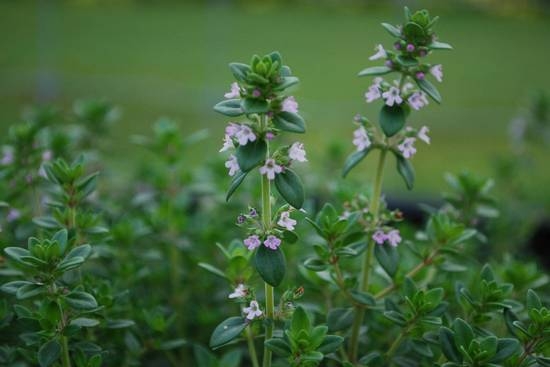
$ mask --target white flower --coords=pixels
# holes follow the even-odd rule
[[[11,164],[15,161],[14,160],[13,148],[9,146],[5,146],[3,147],[2,148],[2,157],[0,161],[0,164],[6,166]]]
[[[442,65],[440,64],[436,65],[435,65],[430,68],[430,72],[435,78],[438,82],[442,82],[443,78],[443,74]]]
[[[246,296],[247,294],[247,288],[241,283],[235,289],[233,293],[229,294],[228,298],[232,299],[235,298],[241,298]]]
[[[218,151],[220,152],[223,152],[228,150],[234,148],[234,146],[232,138],[228,135],[227,134],[224,137],[223,144],[222,148]]]
[[[307,160],[305,156],[306,155],[306,151],[304,149],[304,144],[299,142],[294,142],[289,149],[288,153],[290,159],[295,160],[299,162],[306,162]]]
[[[246,318],[249,320],[253,320],[255,318],[262,316],[263,312],[259,309],[259,305],[257,301],[254,300],[250,302],[250,306],[248,307],[243,308],[243,312],[246,314]]]
[[[426,143],[426,144],[430,144],[430,137],[426,134],[429,132],[429,128],[426,126],[422,126],[417,135],[418,139],[419,139]]]
[[[230,155],[228,159],[225,163],[225,167],[229,169],[229,176],[234,176],[240,169],[237,159],[235,155]]]
[[[402,239],[398,230],[395,229],[390,231],[386,234],[386,239],[389,243],[391,246],[396,247],[400,243]]]
[[[291,218],[290,217],[290,211],[285,211],[281,213],[280,218],[277,223],[277,225],[286,229],[289,231],[293,231],[295,228],[296,223],[297,225],[297,221]]]
[[[408,99],[409,104],[413,109],[418,110],[428,104],[428,101],[425,94],[422,92],[414,92]]]
[[[268,180],[273,180],[275,177],[275,175],[280,173],[283,171],[283,167],[279,165],[277,165],[274,159],[270,158],[265,161],[265,162],[264,166],[260,167],[260,173],[263,175],[267,175]]]
[[[298,104],[294,97],[293,96],[289,96],[283,100],[282,107],[282,111],[284,111],[294,113],[298,113]]]
[[[415,138],[411,137],[407,138],[405,138],[402,143],[398,145],[398,149],[402,154],[407,159],[411,157],[416,153],[416,149],[413,145],[416,140]]]
[[[375,47],[375,49],[376,53],[370,57],[369,56],[369,60],[375,60],[382,59],[387,57],[386,51],[385,50],[381,44],[380,44]]]
[[[377,99],[378,99],[381,97],[381,93],[379,87],[379,85],[374,84],[370,86],[368,90],[365,94],[365,98],[367,103],[370,103]]]
[[[395,104],[401,104],[403,100],[401,96],[400,97],[400,92],[398,88],[392,86],[392,87],[389,88],[389,90],[383,93],[382,96],[385,100],[386,105],[391,106]]]
[[[357,147],[357,151],[361,151],[367,148],[371,145],[371,142],[368,136],[366,129],[362,126],[359,127],[359,128],[354,131],[353,136],[354,134],[353,144]]]
[[[238,84],[238,83],[235,82],[231,84],[230,91],[224,94],[224,96],[226,99],[230,99],[239,98],[240,96],[240,88]]]
[[[256,136],[250,127],[246,125],[241,125],[239,130],[236,132],[235,137],[240,145],[242,146],[246,145],[249,141],[252,142],[256,140]]]
[[[231,122],[225,129],[225,134],[229,136],[229,137],[233,137],[240,131],[241,127],[241,125],[234,123]]]

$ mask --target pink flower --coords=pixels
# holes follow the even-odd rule
[[[397,247],[398,245],[402,240],[402,239],[398,230],[394,229],[387,233],[386,238],[389,243],[392,247]]]
[[[256,136],[250,127],[246,125],[241,125],[239,131],[236,132],[235,137],[240,145],[242,146],[246,145],[249,141],[252,142],[256,140]]]
[[[443,78],[443,74],[442,65],[440,64],[436,65],[435,65],[430,68],[430,72],[435,78],[438,82],[442,82]]]
[[[238,84],[239,83],[233,82],[230,87],[230,91],[224,94],[224,96],[227,100],[228,99],[240,98],[240,88]]]
[[[379,99],[382,95],[379,88],[379,85],[375,84],[374,84],[370,86],[368,90],[365,94],[365,98],[367,103],[370,103],[374,101],[375,100]]]
[[[228,135],[227,134],[224,136],[223,145],[222,147],[219,151],[219,152],[223,152],[234,148],[234,146],[232,138]]]
[[[261,245],[261,242],[258,235],[251,235],[243,241],[244,245],[249,249],[247,250],[253,250]]]
[[[415,138],[409,137],[410,138],[405,138],[402,143],[397,146],[399,150],[405,158],[409,159],[410,158],[416,153],[416,149],[413,144],[416,140]]]
[[[387,57],[387,54],[385,50],[381,44],[380,44],[375,47],[375,49],[376,53],[370,57],[369,56],[369,60],[373,61],[374,60],[382,59]]]
[[[264,245],[269,248],[273,250],[276,250],[280,245],[281,244],[281,240],[275,236],[271,235],[270,234],[264,242]]]
[[[268,180],[273,180],[275,177],[275,175],[280,173],[283,171],[283,167],[277,164],[276,163],[274,159],[270,158],[265,161],[265,162],[264,166],[260,167],[260,173],[263,175],[267,175]]]
[[[225,163],[225,167],[229,169],[229,176],[234,176],[240,169],[237,159],[235,155],[230,155],[228,159]]]
[[[226,128],[224,133],[230,137],[234,137],[240,130],[241,128],[241,125],[236,123],[232,123],[232,121]]]
[[[295,228],[296,223],[297,225],[297,221],[291,218],[290,217],[290,213],[289,211],[285,211],[281,213],[280,218],[277,223],[277,225],[286,229],[289,231],[293,231]]]
[[[372,235],[372,238],[377,244],[381,245],[386,241],[387,237],[383,230],[378,230]]]
[[[299,162],[306,162],[307,160],[305,156],[306,155],[306,151],[304,149],[304,144],[299,142],[294,142],[289,149],[289,158],[293,160],[295,160]]]
[[[13,149],[9,146],[4,146],[2,150],[3,152],[2,159],[1,157],[0,164],[6,166],[11,164],[14,162],[14,158]]]
[[[389,88],[389,90],[383,93],[382,96],[385,100],[386,105],[391,106],[395,104],[399,105],[400,104],[401,104],[403,100],[401,96],[400,97],[400,92],[398,88],[392,86],[392,87]]]
[[[250,306],[248,307],[243,308],[243,311],[246,315],[246,319],[251,320],[255,318],[261,317],[263,313],[260,309],[259,305],[257,301],[254,300],[250,302]]]
[[[413,109],[418,110],[428,104],[428,101],[425,94],[422,92],[415,92],[408,98],[408,102],[409,104]]]
[[[247,288],[241,283],[242,284],[238,284],[237,288],[235,288],[234,292],[230,294],[229,294],[228,298],[232,299],[235,298],[242,298],[246,296],[247,294]]]
[[[430,137],[426,134],[429,132],[429,128],[426,126],[422,126],[417,135],[418,139],[419,139],[426,143],[426,144],[430,144]]]
[[[21,217],[21,213],[18,209],[12,208],[11,208],[8,213],[6,217],[6,221],[9,223],[14,221],[20,218]]]
[[[367,148],[371,145],[371,142],[368,136],[366,129],[362,126],[359,127],[359,128],[354,131],[353,136],[354,134],[353,144],[357,147],[357,151],[361,151]]]
[[[299,107],[297,102],[293,96],[289,96],[283,100],[282,107],[282,111],[284,111],[294,113],[298,113],[298,107]]]

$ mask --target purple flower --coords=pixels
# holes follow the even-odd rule
[[[293,96],[289,96],[283,100],[282,107],[282,111],[284,111],[294,113],[298,113],[298,107],[299,107],[297,102]]]
[[[405,158],[409,159],[410,158],[416,153],[416,149],[413,144],[416,140],[415,138],[411,137],[407,138],[405,138],[402,143],[398,145],[398,149],[402,154]]]
[[[233,82],[230,87],[230,91],[224,94],[224,96],[226,99],[230,99],[239,98],[240,96],[240,88],[238,84],[239,83]]]
[[[389,106],[393,106],[395,104],[400,105],[403,101],[402,97],[400,96],[400,92],[398,88],[392,86],[392,87],[389,88],[389,90],[383,93],[382,96],[385,100],[385,104]]]
[[[418,139],[419,139],[426,143],[426,144],[430,144],[430,137],[427,135],[429,131],[429,128],[426,126],[422,126],[417,135]]]
[[[226,134],[224,137],[223,141],[223,145],[219,152],[223,152],[234,148],[234,144],[232,138],[228,135]]]
[[[246,296],[248,292],[246,287],[244,284],[240,283],[235,289],[233,293],[229,294],[228,298],[232,299],[235,298],[242,298]]]
[[[226,127],[225,131],[225,135],[230,136],[228,137],[233,137],[240,131],[241,127],[241,125],[236,123],[232,123],[232,122]]]
[[[246,217],[242,214],[240,214],[237,218],[237,223],[240,224],[241,224],[245,223],[246,219]]]
[[[436,65],[435,65],[430,68],[430,73],[435,77],[438,82],[442,82],[443,78],[443,74],[442,65],[440,64]]]
[[[415,50],[415,46],[412,44],[408,44],[406,47],[407,52],[413,52]]]
[[[416,78],[416,79],[421,80],[423,80],[425,78],[425,74],[422,72],[420,71],[415,74]]]
[[[353,136],[354,134],[353,144],[357,147],[357,151],[361,151],[367,148],[371,145],[371,142],[368,136],[366,129],[362,126],[359,127],[359,128],[354,131]]]
[[[265,136],[266,139],[270,141],[274,139],[275,138],[275,134],[272,132],[267,132]]]
[[[261,92],[260,90],[256,88],[256,89],[253,90],[252,95],[255,98],[257,98],[261,96]]]
[[[257,301],[253,300],[252,302],[251,300],[249,307],[247,307],[243,308],[243,311],[246,315],[246,319],[251,320],[255,318],[261,317],[263,313],[260,309],[259,305]]]
[[[242,146],[246,145],[249,141],[252,142],[256,140],[256,136],[250,127],[246,125],[241,125],[239,130],[236,132],[235,137],[240,145]]]
[[[249,216],[254,218],[255,217],[259,216],[258,215],[257,210],[254,208],[250,208],[249,212]]]
[[[235,155],[230,155],[228,159],[225,163],[225,167],[229,169],[229,176],[234,176],[240,169],[237,159]]]
[[[396,42],[395,44],[394,42],[394,47],[396,50],[400,50],[401,48],[402,47],[400,42]]]
[[[21,216],[21,212],[18,210],[14,208],[11,208],[8,213],[6,217],[6,221],[9,223],[10,223],[20,218]]]
[[[409,104],[413,109],[418,110],[428,104],[428,100],[423,92],[415,92],[407,100]]]
[[[293,231],[295,228],[296,223],[297,225],[297,221],[291,218],[290,217],[290,213],[289,211],[285,211],[281,213],[280,218],[277,223],[277,225],[284,228],[289,231]]]
[[[387,240],[392,247],[397,247],[398,245],[402,240],[402,239],[398,230],[394,229],[390,231],[389,231],[386,236],[387,236]]]
[[[387,60],[385,63],[385,67],[386,66],[389,68],[393,68],[393,62],[391,60]]]
[[[261,245],[261,242],[258,235],[251,235],[243,241],[244,245],[249,249],[247,250],[253,250]]]
[[[283,167],[277,164],[276,163],[274,159],[270,158],[265,161],[265,162],[264,166],[260,167],[260,172],[262,175],[266,175],[269,180],[273,180],[275,177],[275,175],[280,173],[283,171]]]
[[[423,57],[427,56],[428,52],[427,50],[423,49],[422,48],[419,52],[419,56],[422,57]]]
[[[385,50],[381,44],[380,44],[375,47],[375,49],[376,53],[370,57],[369,56],[369,60],[373,61],[374,60],[382,59],[387,57],[387,54]]]
[[[264,242],[264,245],[269,248],[273,250],[276,250],[280,245],[281,244],[281,240],[275,236],[271,235],[270,234]]]
[[[377,244],[381,245],[386,241],[387,237],[383,230],[378,230],[373,233],[372,238]]]
[[[296,161],[301,162],[306,162],[307,160],[305,156],[306,155],[306,151],[304,149],[304,144],[299,142],[294,142],[289,149],[289,158]]]
[[[12,148],[8,146],[4,146],[3,149],[3,153],[2,157],[0,161],[0,164],[6,166],[12,164],[14,161],[14,157],[13,150]]]

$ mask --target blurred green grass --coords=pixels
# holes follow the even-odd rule
[[[352,118],[358,111],[375,120],[379,105],[366,105],[362,96],[371,80],[355,78],[357,71],[372,64],[368,59],[376,42],[391,46],[391,39],[378,24],[383,21],[400,23],[403,12],[398,8],[349,9],[255,5],[246,8],[218,5],[162,4],[156,6],[131,3],[114,5],[58,2],[0,2],[0,40],[3,50],[0,54],[0,131],[5,132],[8,125],[18,120],[22,106],[44,100],[69,108],[73,99],[104,97],[123,107],[123,118],[113,129],[111,143],[106,146],[116,168],[141,158],[140,150],[128,143],[131,134],[148,134],[153,121],[162,115],[175,118],[187,134],[205,127],[211,131],[210,138],[191,153],[196,165],[216,154],[226,120],[212,111],[212,107],[229,87],[231,76],[226,65],[233,60],[247,62],[251,54],[279,50],[302,82],[295,93],[308,124],[308,133],[303,137],[313,166],[322,167],[327,145],[337,142],[351,152]],[[446,9],[437,28],[441,40],[452,44],[456,51],[435,53],[430,60],[444,65],[444,83],[439,86],[444,99],[442,106],[432,105],[412,117],[415,125],[429,124],[432,131],[432,146],[420,148],[414,160],[418,177],[416,193],[435,194],[445,187],[443,173],[467,170],[483,175],[494,175],[493,160],[508,153],[507,125],[533,91],[550,88],[550,74],[547,70],[550,57],[550,23],[547,18],[513,18]],[[550,172],[545,165],[547,152],[540,150],[537,154],[538,167],[529,183],[530,197],[549,201]],[[396,174],[390,173],[389,186],[398,193],[406,191]],[[368,173],[374,158],[370,156],[362,166]],[[352,177],[359,178],[366,174],[360,168]]]

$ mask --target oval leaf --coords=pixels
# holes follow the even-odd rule
[[[305,133],[305,122],[301,116],[295,113],[290,112],[286,111],[282,111],[273,116],[273,123],[276,128],[283,131],[298,133]]]
[[[41,367],[47,367],[51,365],[60,357],[61,351],[61,347],[57,340],[50,340],[50,341],[41,346],[38,352],[38,361]]]
[[[214,110],[226,116],[233,117],[241,116],[244,113],[241,107],[241,99],[231,99],[229,100],[225,100],[219,103],[214,106]]]
[[[236,175],[232,178],[229,188],[226,195],[226,201],[229,201],[230,198],[236,190],[244,180],[247,175],[249,171],[248,172],[242,171],[238,171]]]
[[[276,175],[274,180],[276,188],[285,201],[296,209],[300,209],[303,205],[305,198],[304,190],[303,185],[299,177],[295,172],[288,168],[287,168],[281,173]]]
[[[246,80],[247,75],[250,71],[250,66],[246,64],[240,63],[231,63],[230,62],[229,67],[232,73],[237,80],[241,82],[245,82]]]
[[[397,105],[390,106],[384,105],[380,111],[379,118],[380,125],[384,133],[387,137],[391,137],[401,130],[405,124],[406,114],[404,110],[401,106]]]
[[[360,77],[367,76],[380,75],[384,75],[389,73],[393,71],[393,69],[386,66],[374,66],[376,67],[371,67],[364,69],[358,73],[359,78]]]
[[[432,98],[435,102],[440,103],[441,103],[441,96],[439,92],[435,86],[432,83],[425,79],[416,79],[416,82],[420,89],[421,89]]]
[[[410,161],[399,154],[396,154],[397,164],[397,170],[401,176],[404,180],[408,189],[411,190],[414,186],[415,174],[414,169]]]
[[[258,139],[243,146],[239,146],[236,151],[236,155],[239,166],[242,171],[247,172],[257,166],[264,161],[266,156],[267,150],[267,146],[266,142],[262,139]]]
[[[286,269],[286,263],[283,251],[279,248],[275,250],[270,249],[264,246],[260,246],[257,250],[255,255],[254,264],[256,269],[264,281],[274,287],[277,287],[282,281],[284,277]]]
[[[390,24],[386,23],[381,23],[382,27],[386,29],[390,35],[399,38],[401,37],[401,31],[396,27]]]
[[[78,292],[73,292],[69,294],[64,297],[68,305],[75,309],[88,310],[97,308],[98,306],[96,299],[90,294],[85,292],[77,291]]]
[[[230,317],[218,325],[215,329],[211,336],[209,344],[211,348],[218,348],[226,344],[238,336],[245,328],[247,324],[244,318],[240,317]]]
[[[388,245],[378,245],[374,243],[371,243],[372,246],[376,246],[374,250],[375,256],[382,267],[390,277],[393,277],[397,271],[399,263],[399,254],[396,247]]]
[[[363,150],[359,151],[357,151],[348,156],[348,157],[345,162],[344,165],[342,176],[346,177],[350,170],[363,160],[368,154],[372,149],[372,145],[367,148]]]
[[[252,98],[246,98],[241,101],[241,107],[243,111],[247,114],[254,114],[267,113],[269,110],[269,103],[265,100],[256,99]]]

